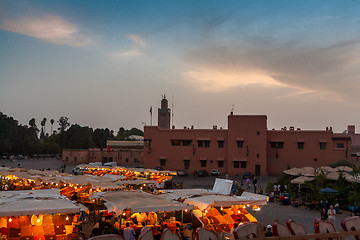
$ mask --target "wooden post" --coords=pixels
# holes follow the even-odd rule
[[[265,239],[264,231],[263,226],[262,227],[261,225],[257,227],[257,239],[261,240]]]

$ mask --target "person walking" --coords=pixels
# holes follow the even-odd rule
[[[248,176],[246,180],[247,186],[247,188],[250,189],[250,185],[251,181],[249,177]]]
[[[255,176],[252,182],[254,186],[254,193],[256,193],[256,188],[257,180]]]
[[[126,222],[126,227],[123,232],[123,234],[124,240],[135,240],[135,232],[133,228],[131,228],[129,222]]]
[[[334,228],[335,226],[335,218],[336,212],[334,208],[333,209],[333,205],[330,205],[330,207],[327,213],[329,221],[333,224]]]

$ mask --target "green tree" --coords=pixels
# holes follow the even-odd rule
[[[69,119],[70,118],[62,116],[58,121],[59,127],[59,129],[57,129],[61,132],[63,132],[70,126]]]
[[[93,143],[94,141],[95,146],[99,148],[105,148],[106,146],[107,140],[115,138],[112,132],[107,128],[105,129],[95,129],[95,130],[92,135]]]

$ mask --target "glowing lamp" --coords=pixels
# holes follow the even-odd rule
[[[185,212],[188,212],[187,208],[186,210],[185,208]]]
[[[9,218],[9,222],[12,222],[12,218]]]
[[[220,210],[223,210],[223,207],[221,207]]]
[[[38,224],[40,221],[40,219],[37,219]]]
[[[67,215],[66,220],[69,220],[69,217]]]

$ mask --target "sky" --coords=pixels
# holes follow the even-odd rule
[[[0,0],[0,111],[26,125],[31,118],[36,118],[38,127],[42,118],[58,120],[62,116],[68,117],[70,123],[95,128],[108,128],[117,132],[120,126],[127,129],[151,124],[150,107],[153,109],[152,124],[157,126],[157,109],[164,93],[169,101],[169,107],[173,109],[172,123],[178,128],[194,126],[199,129],[212,128],[213,124],[227,129],[227,117],[232,109],[236,115],[260,114],[268,116],[268,129],[279,129],[285,126],[313,130],[321,130],[331,126],[335,132],[343,132],[348,125],[355,125],[360,133],[360,0],[317,0],[311,1],[297,0],[234,0],[117,0],[100,1],[90,0],[34,0],[30,1]]]

